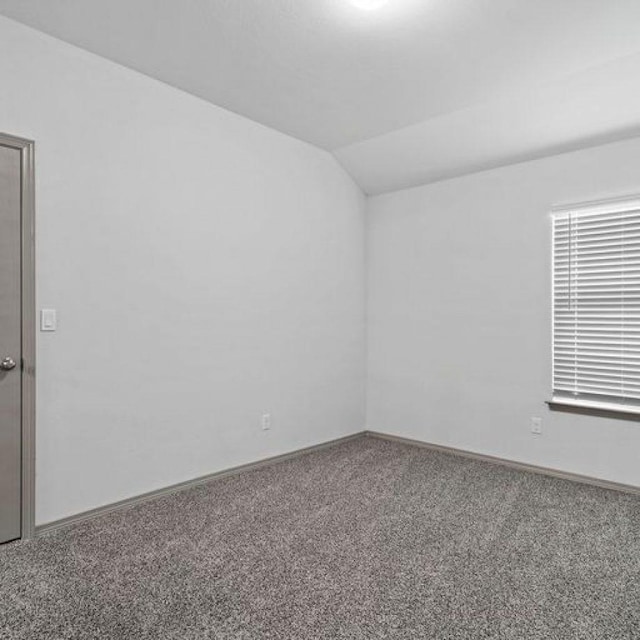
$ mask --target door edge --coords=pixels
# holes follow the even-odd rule
[[[35,286],[35,141],[0,132],[0,145],[20,150],[21,156],[21,349],[21,450],[21,539],[26,540],[35,537],[35,448],[36,444],[35,405],[35,384],[36,326]]]

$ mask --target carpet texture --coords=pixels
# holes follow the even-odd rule
[[[378,638],[445,640],[516,639],[574,639],[623,640],[640,638],[640,498],[405,445],[364,437],[325,450],[115,512],[27,542],[0,546],[0,639],[106,639],[130,640]]]

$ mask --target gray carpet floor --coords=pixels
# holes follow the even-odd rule
[[[640,498],[378,439],[364,438],[115,512],[27,542],[0,547],[0,637],[4,639],[285,639],[348,638],[439,639],[640,639]]]

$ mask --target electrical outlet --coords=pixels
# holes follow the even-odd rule
[[[535,435],[542,435],[542,418],[538,417],[531,417],[530,423],[531,429],[531,433]]]
[[[271,414],[267,413],[262,415],[261,422],[262,430],[270,430],[271,428]]]

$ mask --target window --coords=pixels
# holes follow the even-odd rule
[[[640,413],[640,198],[634,200],[616,201],[573,207],[553,213],[553,403]]]

